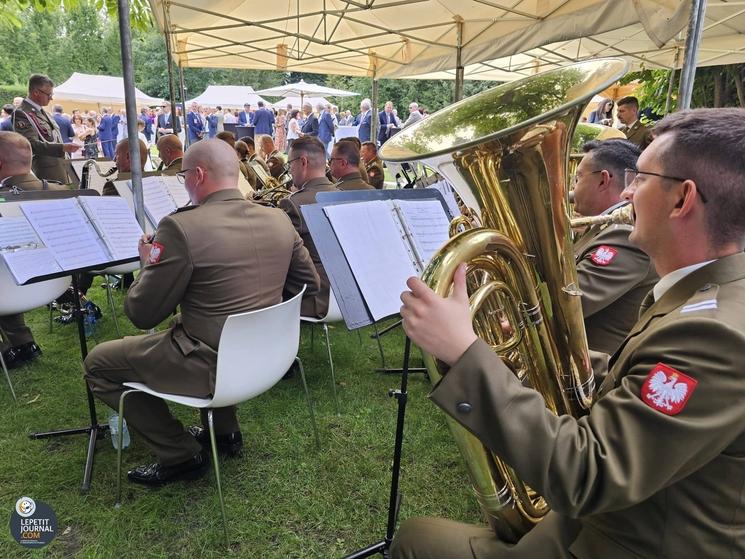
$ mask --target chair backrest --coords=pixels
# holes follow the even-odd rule
[[[15,314],[25,312],[47,304],[61,295],[71,285],[71,275],[46,281],[21,286],[17,285],[11,273],[4,262],[0,257],[0,316]]]
[[[343,318],[338,301],[332,288],[329,292],[329,305],[327,313],[325,317],[320,321],[328,323],[339,322],[343,320]]]
[[[211,407],[224,407],[245,401],[267,390],[279,381],[292,364],[297,354],[300,336],[300,306],[305,287],[302,291],[289,300],[267,308],[229,316],[224,325],[219,342],[215,389]]]

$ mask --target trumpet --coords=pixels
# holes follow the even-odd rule
[[[627,204],[607,214],[574,218],[569,221],[572,228],[605,224],[623,224],[634,225],[634,220],[633,205]]]

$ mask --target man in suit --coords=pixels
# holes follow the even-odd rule
[[[326,315],[328,308],[330,285],[328,278],[306,223],[299,208],[303,205],[316,203],[317,192],[337,190],[334,186],[326,177],[326,157],[324,148],[320,141],[316,138],[306,136],[295,140],[290,148],[288,161],[294,184],[293,189],[293,194],[281,200],[279,206],[287,213],[309,252],[320,278],[320,289],[314,297],[305,297],[302,303],[301,315],[320,318]]]
[[[334,121],[330,109],[330,105],[325,106],[320,103],[317,106],[317,110],[319,114],[319,119],[318,138],[322,143],[327,154],[334,138]]]
[[[591,227],[574,242],[574,251],[589,349],[611,355],[619,347],[638,318],[639,308],[644,297],[659,279],[647,255],[628,240],[633,227],[625,224],[604,224]],[[580,215],[589,216],[606,214],[626,204],[620,197],[624,187],[624,168],[635,169],[640,150],[636,145],[626,140],[609,139],[605,141],[592,141],[582,146],[585,154],[574,176],[574,191],[575,209]]]
[[[142,382],[157,390],[201,397],[214,393],[218,343],[223,325],[228,316],[277,304],[286,295],[295,295],[306,283],[311,294],[317,289],[318,279],[308,252],[287,218],[281,211],[245,200],[237,188],[238,174],[235,151],[221,140],[205,140],[192,145],[185,155],[181,178],[193,204],[162,219],[153,238],[143,237],[139,249],[143,269],[126,294],[125,311],[135,325],[143,329],[153,328],[180,307],[181,311],[165,331],[98,344],[84,361],[85,377],[94,395],[116,410],[124,382]],[[127,475],[131,481],[148,485],[160,485],[181,479],[196,479],[204,474],[209,464],[203,445],[208,446],[205,429],[195,428],[187,432],[178,420],[172,417],[165,402],[140,392],[129,397],[125,413],[128,424],[138,432],[157,457],[156,463],[132,469]],[[242,438],[234,407],[214,409],[215,426],[218,436],[218,450],[232,455],[240,451]]]
[[[312,105],[308,102],[304,102],[302,108],[304,119],[300,132],[300,136],[312,136],[317,137],[319,132],[319,123],[318,119],[314,113]]]
[[[257,101],[258,108],[255,113],[253,119],[253,124],[255,128],[254,135],[263,134],[272,136],[275,119],[273,111],[264,107],[264,101]]]
[[[378,141],[381,146],[398,130],[398,126],[395,115],[393,111],[393,104],[391,101],[387,101],[384,106],[384,110],[379,113],[379,122]]]
[[[75,136],[76,136],[71,124],[70,119],[63,114],[63,109],[61,105],[54,105],[53,112],[53,118],[57,124],[64,143],[70,143]]]
[[[337,142],[332,149],[332,154],[329,160],[329,166],[331,174],[336,181],[335,185],[338,190],[368,190],[373,188],[370,184],[363,179],[360,173],[360,155],[356,145],[351,142]]]
[[[620,130],[625,133],[628,140],[639,146],[643,150],[648,146],[652,139],[651,132],[639,119],[639,108],[638,99],[633,96],[628,96],[621,99],[617,102],[617,116],[619,121],[624,125]]]
[[[363,99],[360,104],[360,112],[355,119],[355,123],[358,127],[358,137],[362,143],[370,141],[372,120],[371,102],[370,99]]]
[[[69,166],[66,160],[66,154],[73,153],[81,147],[73,143],[64,144],[56,121],[43,109],[52,101],[54,84],[47,76],[40,74],[34,74],[29,78],[28,87],[28,95],[13,113],[13,129],[25,137],[31,145],[33,154],[33,161],[32,166],[34,173],[38,178],[56,181],[67,185],[72,182],[68,172]]]
[[[204,127],[202,119],[199,113],[199,107],[197,103],[191,103],[190,111],[187,116],[187,126],[189,137],[189,142],[190,144],[201,140],[204,135]]]
[[[409,106],[410,113],[408,118],[403,124],[403,129],[417,122],[423,118],[422,114],[419,109],[418,103],[412,102]]]
[[[250,110],[250,106],[249,102],[244,104],[244,109],[239,115],[239,124],[244,126],[248,126],[253,125],[253,121],[254,115]]]
[[[210,108],[208,111],[207,121],[208,127],[208,138],[213,138],[217,135],[217,130],[218,118],[214,108]]]
[[[160,138],[162,136],[168,134],[178,134],[181,130],[178,118],[174,119],[171,111],[171,107],[170,103],[164,103],[162,107],[162,111],[160,115],[158,115],[156,130],[156,143]]]
[[[140,110],[139,120],[143,121],[144,127],[143,132],[146,138],[148,145],[150,145],[152,138],[153,134],[152,125],[152,117],[150,116],[148,108],[144,107]]]
[[[171,134],[167,134],[159,139],[157,143],[157,147],[161,161],[159,169],[163,175],[174,176],[182,171],[183,147],[180,140],[177,135]]]
[[[107,107],[103,107],[101,111],[102,115],[98,127],[99,134],[99,139],[101,143],[103,153],[105,157],[113,160],[116,141],[116,135],[112,135],[112,118],[109,113],[110,109]]]
[[[382,162],[378,156],[377,152],[377,148],[374,142],[365,142],[360,149],[360,154],[365,170],[365,180],[375,188],[380,189],[384,188],[385,173]]]
[[[435,519],[405,520],[392,546],[392,557],[566,558],[677,557],[737,557],[745,555],[745,520],[740,515],[745,499],[738,480],[745,479],[745,428],[739,403],[745,396],[740,352],[745,343],[745,193],[742,187],[745,113],[742,109],[702,109],[672,113],[656,125],[656,137],[639,158],[637,168],[626,172],[624,197],[632,202],[637,222],[629,240],[649,255],[661,279],[643,302],[641,316],[613,358],[588,415],[580,419],[550,414],[540,394],[525,387],[473,331],[468,306],[464,265],[456,271],[453,295],[443,300],[416,278],[408,280],[412,291],[402,294],[403,327],[414,342],[451,367],[429,396],[444,410],[502,458],[547,501],[553,511],[515,545],[506,545],[485,528]]]

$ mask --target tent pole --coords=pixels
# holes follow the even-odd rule
[[[377,144],[377,140],[379,124],[378,108],[379,100],[379,92],[378,88],[379,82],[374,73],[373,75],[372,84],[372,109],[371,124],[370,141],[371,141]]]
[[[164,22],[167,57],[168,80],[170,101],[171,107],[171,114],[172,124],[174,131],[178,128],[173,124],[177,116],[175,94],[175,85],[173,71],[172,45],[171,43],[172,35],[169,9],[167,9],[167,2],[162,2]]]
[[[678,100],[678,110],[690,108],[695,75],[698,51],[702,35],[706,5],[706,0],[693,0],[690,18],[687,31],[683,66],[681,72]]]
[[[454,86],[454,102],[460,101],[463,97],[464,73],[464,68],[462,62],[462,52],[463,30],[464,22],[462,16],[453,16],[456,23],[457,42],[456,47],[456,70]]]
[[[131,166],[131,176],[135,215],[138,222],[144,231],[146,226],[142,188],[142,163],[140,155],[139,140],[133,141],[138,138],[137,112],[134,81],[129,4],[128,0],[118,0],[118,14],[125,100],[129,146],[129,151]]]
[[[179,76],[179,83],[181,100],[182,110],[182,117],[184,121],[181,127],[184,132],[185,147],[188,147],[190,144],[186,118],[186,99],[184,79],[183,70],[181,61],[180,59],[178,64]]]
[[[679,62],[680,48],[676,47],[674,59],[672,68],[670,72],[668,87],[665,106],[664,114],[668,114],[672,108],[672,97],[675,80],[675,73]]]

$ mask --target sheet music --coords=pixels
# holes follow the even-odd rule
[[[26,246],[29,248],[36,248],[27,245],[36,244],[41,246],[41,241],[25,217],[0,217],[0,250],[7,248],[20,248]]]
[[[401,305],[399,296],[406,288],[406,280],[410,277],[418,274],[407,248],[389,203],[385,201],[370,201],[372,202],[342,204],[324,207],[324,210],[341,245],[373,319],[377,320],[398,313]]]
[[[143,197],[145,208],[156,228],[161,219],[177,209],[176,204],[166,188],[165,184],[159,176],[151,176],[142,178]]]
[[[161,179],[165,185],[168,192],[174,200],[177,207],[180,208],[186,206],[190,201],[188,193],[183,184],[181,184],[176,176],[171,176],[161,175]]]
[[[454,192],[454,189],[450,183],[445,180],[441,180],[426,188],[437,189],[441,193],[452,216],[456,217],[460,215],[461,211],[457,203]]]
[[[449,220],[439,200],[396,200],[392,202],[398,207],[412,238],[422,269],[428,264],[432,257],[449,238]]]
[[[125,200],[119,197],[110,196],[104,197],[80,197],[79,201],[89,215],[108,248],[113,260],[120,260],[139,256],[138,249],[138,242],[143,232],[136,220],[133,212]]]
[[[16,283],[20,285],[32,278],[62,271],[51,252],[48,248],[43,247],[41,248],[11,251],[0,251],[0,255],[5,261],[8,268],[15,279]]]
[[[110,261],[103,244],[86,218],[75,198],[68,199],[28,202],[21,203],[21,209],[32,226],[36,231],[44,244],[50,249],[62,270],[72,270],[106,263]]]

